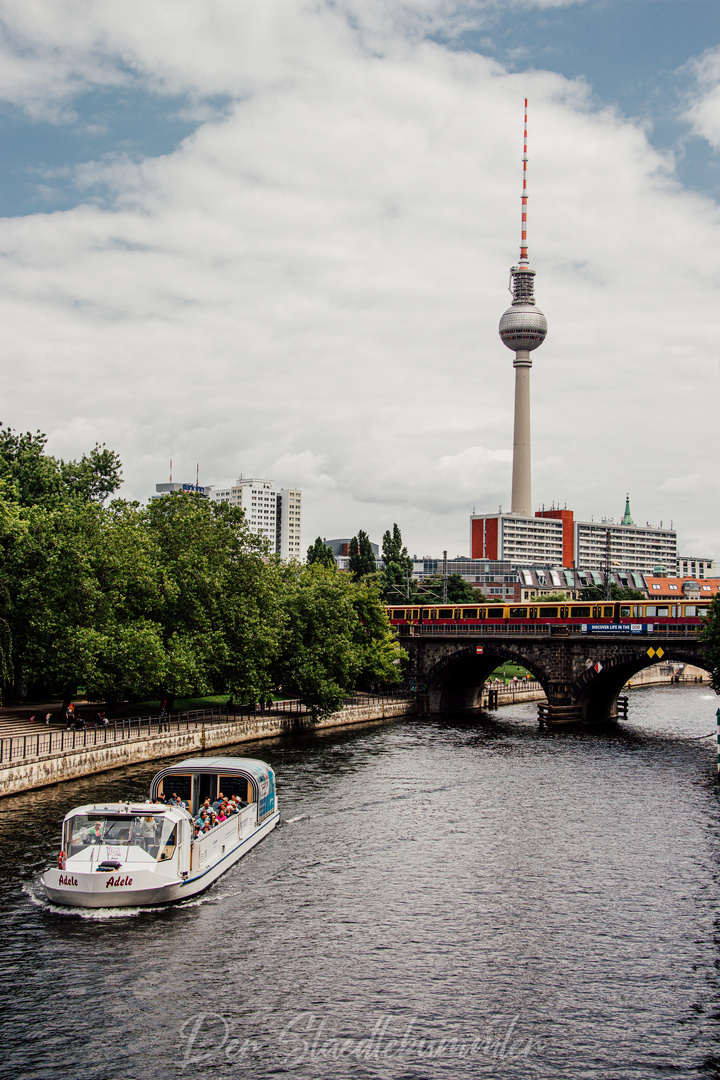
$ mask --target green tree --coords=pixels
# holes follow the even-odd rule
[[[547,603],[545,602],[554,603],[568,602],[569,598],[566,592],[559,591],[547,593],[537,596],[537,602]]]
[[[0,425],[0,480],[4,497],[25,507],[40,506],[49,509],[68,501],[101,502],[117,490],[121,482],[121,464],[117,454],[97,444],[89,455],[83,455],[79,461],[66,462],[46,454],[47,437],[41,432],[19,434],[7,427]]]
[[[313,544],[308,548],[307,555],[307,564],[310,565],[317,563],[327,567],[336,567],[335,558],[331,549],[319,535]]]
[[[285,616],[280,650],[273,667],[276,684],[286,692],[297,694],[318,719],[340,709],[345,696],[360,686],[397,681],[404,653],[396,642],[377,589],[366,582],[356,584],[348,577],[321,565],[283,567],[283,607]]]
[[[622,587],[612,583],[611,586],[611,600],[640,600],[645,599],[645,593],[628,587]],[[587,601],[602,601],[606,599],[605,592],[605,586],[599,586],[595,585],[583,588],[580,592],[580,599]]]
[[[23,511],[24,530],[8,546],[3,566],[3,580],[11,596],[11,623],[16,678],[28,678],[62,690],[66,698],[73,695],[79,683],[93,696],[109,698],[134,696],[157,684],[163,674],[164,656],[160,628],[146,613],[160,603],[163,580],[152,542],[142,529],[142,513],[136,504],[116,503],[108,510],[97,504],[72,501],[50,510],[38,505]]]
[[[357,535],[351,539],[349,547],[349,570],[356,581],[368,575],[376,574],[376,567],[375,556],[368,535],[362,530],[358,530]]]
[[[475,588],[458,573],[450,573],[447,578],[447,603],[459,604],[477,603],[486,601],[486,597],[481,590]],[[419,598],[421,603],[443,603],[443,581],[441,575],[434,575],[421,582]]]
[[[282,621],[280,602],[281,575],[275,558],[269,558],[269,544],[250,530],[240,509],[225,503],[216,503],[194,494],[176,493],[151,501],[145,512],[148,530],[159,552],[164,581],[162,600],[151,616],[161,627],[167,663],[161,690],[169,696],[229,691],[242,700],[254,700],[271,692],[270,666],[278,648]]]
[[[388,530],[384,533],[382,541],[382,555],[384,566],[380,576],[380,585],[383,597],[387,603],[394,604],[405,602],[412,602],[417,599],[417,584],[412,578],[413,563],[403,542],[399,526],[394,522],[392,532]]]
[[[709,613],[699,636],[706,668],[711,675],[711,683],[716,692],[720,695],[720,593],[714,597],[710,605]]]

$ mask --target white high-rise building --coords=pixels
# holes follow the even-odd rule
[[[277,494],[276,529],[276,550],[283,560],[292,559],[300,561],[301,553],[302,492],[298,489],[281,489]]]
[[[244,510],[247,523],[252,530],[269,541],[272,549],[284,559],[300,559],[301,550],[302,492],[298,489],[277,489],[274,482],[264,478],[248,478],[240,477],[234,485],[217,489],[212,496],[216,501],[227,502]]]

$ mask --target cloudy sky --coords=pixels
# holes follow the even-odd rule
[[[720,385],[720,4],[712,0],[128,0],[0,0],[0,321],[3,344],[3,424],[47,432],[51,451],[67,458],[104,441],[123,457],[126,496],[145,499],[174,464],[174,479],[224,484],[240,474],[266,476],[304,491],[304,542],[367,530],[375,541],[397,520],[412,554],[468,554],[469,513],[509,508],[513,394],[512,355],[497,338],[497,323],[508,302],[508,269],[518,259],[523,97],[530,98],[530,255],[549,332],[532,369],[533,497],[536,506],[566,505],[582,518],[622,515],[627,490],[636,521],[676,525],[683,554],[720,556],[717,416]]]

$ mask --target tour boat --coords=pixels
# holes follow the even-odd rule
[[[152,905],[184,900],[203,891],[277,826],[279,818],[273,770],[261,760],[235,757],[191,758],[163,769],[152,780],[148,801],[84,805],[69,812],[63,822],[62,845],[57,868],[46,871],[41,880],[49,899],[58,904],[87,908]],[[195,820],[206,799],[212,803],[221,796],[238,796],[243,808],[199,837],[193,840]],[[161,802],[176,795],[186,806]]]

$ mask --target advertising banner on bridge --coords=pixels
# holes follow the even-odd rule
[[[600,634],[625,635],[650,633],[654,633],[654,624],[625,623],[621,624],[615,624],[604,623],[600,624],[582,624],[581,630],[583,633]]]

